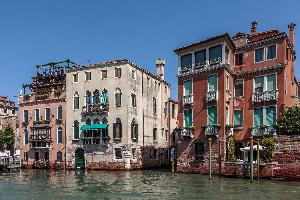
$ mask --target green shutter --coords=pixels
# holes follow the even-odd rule
[[[263,108],[254,108],[254,124],[253,122],[254,127],[261,126],[263,125]]]
[[[185,127],[189,127],[192,126],[192,110],[185,110],[184,112],[185,126]]]
[[[268,75],[267,78],[267,91],[277,90],[276,89],[276,75],[274,74],[270,75]]]
[[[210,107],[208,109],[208,125],[213,125],[217,124],[217,108],[214,106]]]
[[[211,75],[213,76],[209,76],[208,79],[208,91],[216,91],[217,89],[217,75]]]
[[[184,91],[185,89],[184,93],[185,91],[185,96],[191,95],[192,93],[192,81],[190,80],[186,80],[188,81],[184,81]]]
[[[266,125],[269,126],[275,125],[276,121],[276,107],[272,106],[271,107],[267,107],[266,110]]]

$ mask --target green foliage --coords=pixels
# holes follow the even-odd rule
[[[265,150],[263,154],[263,161],[266,162],[270,162],[272,160],[272,156],[273,152],[275,149],[276,142],[275,141],[273,138],[274,137],[264,137],[262,141],[262,143],[265,148]]]
[[[232,134],[229,138],[229,146],[228,155],[228,159],[231,161],[233,161],[235,156],[235,139],[233,135]]]
[[[277,121],[278,126],[280,133],[287,134],[300,134],[300,107],[298,106],[294,106],[286,109],[285,110],[283,114]]]
[[[7,145],[6,149],[11,149],[15,146],[14,145],[15,140],[14,135],[15,137],[13,129],[10,125],[6,127],[5,127],[4,131],[0,131],[0,147],[3,148],[4,148],[5,143]]]

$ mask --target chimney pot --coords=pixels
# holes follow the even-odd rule
[[[156,60],[157,72],[157,76],[160,77],[163,81],[164,79],[164,68],[166,61],[165,63],[165,59],[162,59],[160,58]]]
[[[251,33],[254,34],[256,33],[257,21],[253,21],[251,24]]]
[[[296,24],[292,23],[291,22],[288,26],[289,32],[289,37],[290,43],[294,46],[295,28]]]

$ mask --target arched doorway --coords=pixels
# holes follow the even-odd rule
[[[77,168],[84,169],[85,167],[85,163],[84,150],[82,148],[78,148],[77,150],[76,148],[75,155],[75,166],[76,170]]]

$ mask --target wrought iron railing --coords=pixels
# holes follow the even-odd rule
[[[271,90],[273,91],[269,91],[259,92],[261,93],[257,92],[252,94],[252,102],[255,103],[262,102],[273,101],[278,99],[278,91],[276,90]]]
[[[183,96],[183,103],[184,105],[188,104],[192,104],[193,102],[193,96],[191,95],[185,95],[187,96]]]
[[[193,137],[194,132],[194,128],[183,128],[182,131],[182,136],[187,137]]]
[[[220,126],[218,125],[207,125],[203,128],[205,128],[205,135],[210,136],[217,136],[219,133]]]
[[[82,109],[82,113],[80,114],[84,115],[95,114],[100,114],[104,112],[107,112],[109,110],[109,106],[108,105],[96,104],[89,104],[91,105],[83,106]]]
[[[256,136],[271,135],[276,135],[277,131],[276,127],[274,126],[256,126],[258,127],[253,127],[252,130],[252,136]]]
[[[206,94],[206,102],[213,102],[218,100],[218,91],[208,91]]]

